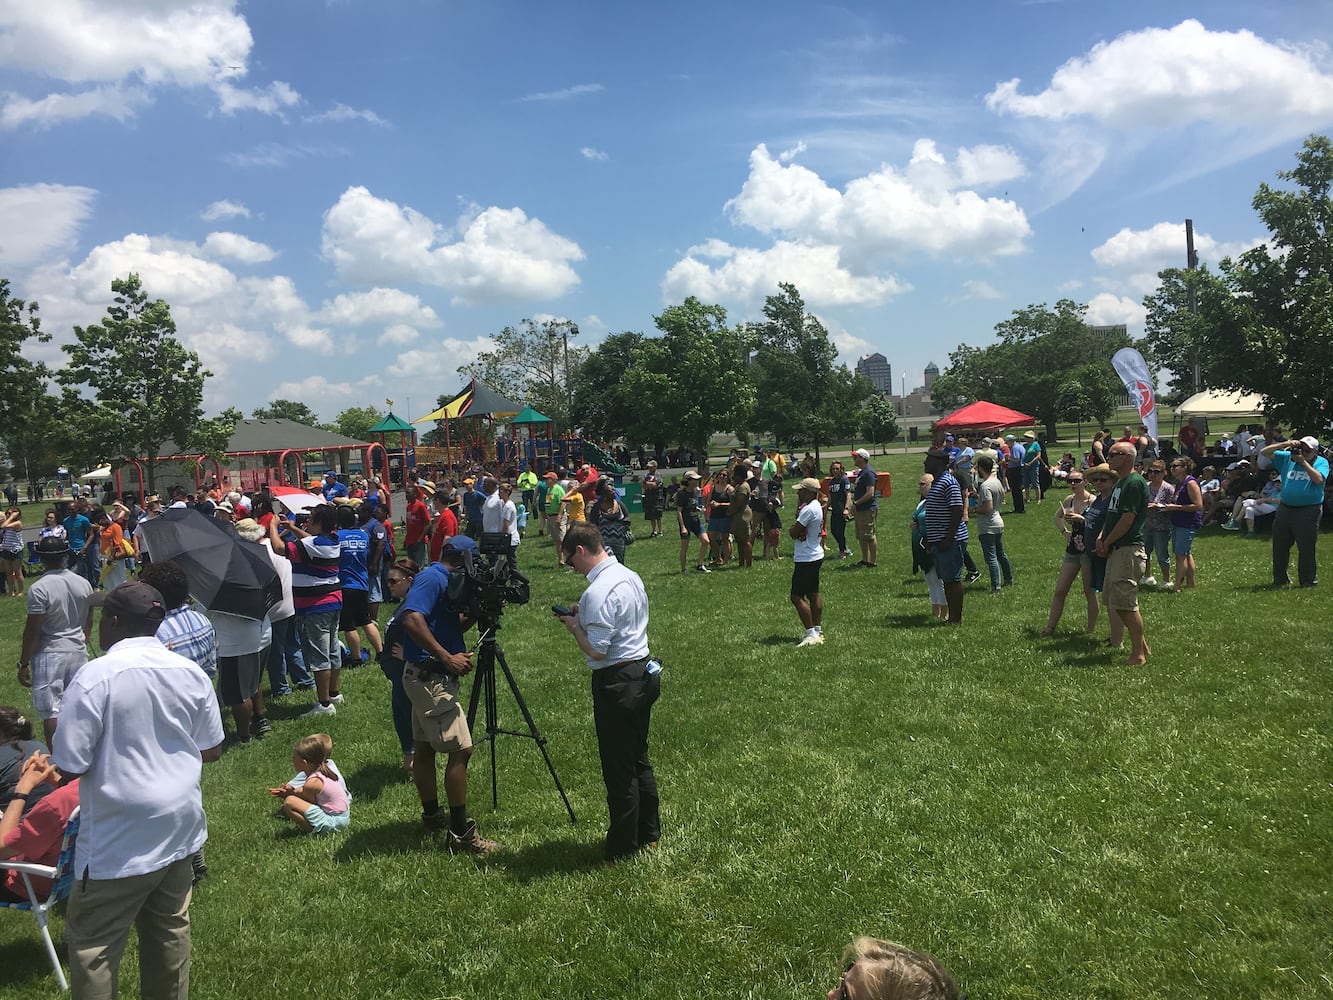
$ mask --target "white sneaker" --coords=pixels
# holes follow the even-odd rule
[[[330,700],[333,705],[339,705],[344,703],[344,697],[339,693],[330,697]]]
[[[821,632],[807,632],[803,639],[797,645],[801,647],[824,644],[824,638]]]
[[[1146,588],[1154,588],[1158,586],[1158,582],[1156,578],[1152,576],[1144,578],[1139,585]]]
[[[336,707],[332,704],[325,706],[318,703],[302,715],[302,717],[322,716],[335,715],[337,711]]]

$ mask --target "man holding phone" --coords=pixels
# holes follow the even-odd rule
[[[565,562],[587,577],[589,587],[573,609],[556,606],[553,611],[579,644],[591,671],[594,718],[610,817],[604,856],[609,863],[631,856],[639,850],[656,846],[660,836],[659,800],[654,772],[647,753],[652,704],[659,698],[661,664],[650,656],[647,637],[648,602],[641,578],[604,549],[598,528],[586,522],[571,524],[561,544]]]

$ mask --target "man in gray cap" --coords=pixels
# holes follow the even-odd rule
[[[27,613],[18,665],[18,680],[23,686],[31,687],[34,713],[42,719],[48,746],[55,731],[64,693],[74,675],[87,661],[87,642],[91,634],[92,618],[90,602],[94,589],[83,575],[67,567],[70,547],[65,537],[49,536],[37,542],[36,551],[46,571],[26,592]]]
[[[207,836],[200,784],[202,764],[220,758],[224,732],[210,680],[195,663],[168,649],[154,636],[167,611],[161,593],[145,583],[129,582],[93,598],[102,608],[98,642],[107,653],[81,667],[69,686],[51,758],[67,779],[81,777],[82,826],[75,853],[76,880],[69,898],[66,926],[74,997],[117,996],[119,963],[132,926],[138,926],[141,995],[157,997],[185,997],[188,993],[190,958],[189,906],[193,874],[190,856],[201,848]]]

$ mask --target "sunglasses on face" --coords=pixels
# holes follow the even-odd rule
[[[1084,481],[1082,477],[1070,477],[1068,480],[1069,483],[1074,484],[1082,483]]]

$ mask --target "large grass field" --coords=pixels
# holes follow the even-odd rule
[[[897,454],[876,463],[893,471],[897,493],[879,513],[880,565],[872,571],[830,561],[824,571],[826,645],[797,650],[801,630],[787,598],[791,561],[680,576],[675,538],[641,539],[628,558],[648,586],[653,648],[667,664],[653,726],[654,759],[664,801],[661,849],[610,869],[595,869],[606,817],[583,659],[547,607],[580,596],[583,578],[556,570],[550,544],[529,535],[519,555],[534,580],[532,605],[509,609],[499,636],[579,817],[571,825],[534,745],[501,736],[498,809],[491,809],[487,748],[473,757],[471,801],[482,830],[506,849],[485,863],[450,855],[420,834],[417,796],[401,769],[388,713],[388,684],[374,667],[343,674],[347,704],[326,725],[355,794],[351,831],[325,839],[301,838],[274,817],[265,789],[289,777],[290,744],[313,728],[297,718],[308,702],[288,698],[272,711],[275,731],[260,745],[230,751],[204,771],[210,873],[193,899],[195,997],[626,998],[822,996],[838,979],[841,949],[857,933],[887,937],[935,952],[976,998],[1308,998],[1332,996],[1330,615],[1327,589],[1269,591],[1269,545],[1210,528],[1198,538],[1199,590],[1142,598],[1153,658],[1145,668],[1122,668],[1118,652],[1084,636],[1077,594],[1057,637],[1039,638],[1061,556],[1052,501],[1005,520],[1017,583],[993,597],[984,580],[969,587],[963,628],[933,625],[922,580],[910,574],[905,529],[921,457]],[[56,987],[28,915],[0,915],[0,1000],[53,996]],[[0,663],[17,660],[22,602],[1,599]],[[0,672],[0,702],[29,704],[9,668]],[[138,995],[134,948],[124,962],[123,996]],[[521,726],[518,710],[502,690],[501,723]]]

